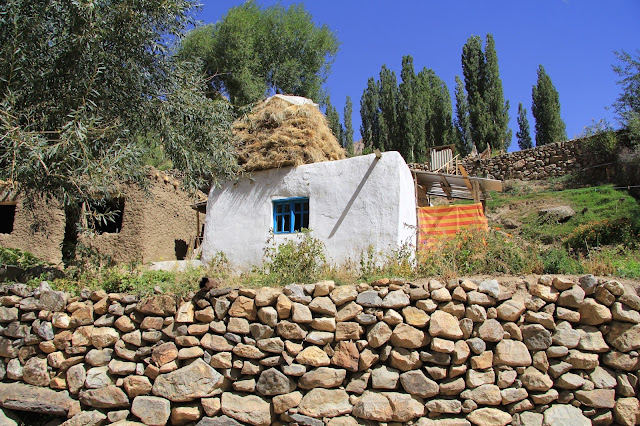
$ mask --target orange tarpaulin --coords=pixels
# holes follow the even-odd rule
[[[428,246],[438,238],[448,238],[452,237],[459,231],[465,229],[471,229],[488,230],[488,225],[487,220],[483,213],[482,203],[465,205],[453,205],[433,207],[422,207],[418,209],[419,239],[419,247]]]

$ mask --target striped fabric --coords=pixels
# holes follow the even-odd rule
[[[473,229],[488,230],[488,225],[487,220],[483,213],[482,205],[479,203],[476,204],[462,205],[453,205],[433,207],[422,207],[418,209],[419,239],[419,247],[431,245],[437,238],[451,238],[459,231],[465,229]]]

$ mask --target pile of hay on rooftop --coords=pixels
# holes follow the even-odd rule
[[[238,149],[238,162],[247,171],[253,171],[292,166],[297,166],[310,163],[342,159],[346,158],[345,150],[341,147],[329,128],[325,117],[315,105],[295,105],[277,97],[273,97],[254,108],[252,113],[238,120],[234,125],[234,133],[240,140],[240,145]]]

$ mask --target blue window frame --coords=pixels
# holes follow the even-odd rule
[[[273,209],[274,233],[278,234],[299,232],[304,228],[309,228],[309,197],[296,197],[273,201]]]

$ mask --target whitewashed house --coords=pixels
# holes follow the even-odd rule
[[[408,243],[415,248],[416,224],[416,199],[412,173],[398,152],[385,152],[378,157],[374,154],[333,161],[320,162],[293,167],[275,168],[251,173],[251,177],[228,182],[220,188],[213,188],[209,193],[201,258],[206,262],[222,251],[236,270],[247,270],[262,263],[265,247],[272,234],[277,245],[295,236],[303,228],[310,229],[312,236],[324,242],[327,261],[337,266],[351,260],[357,262],[370,246],[377,252],[389,253]]]

